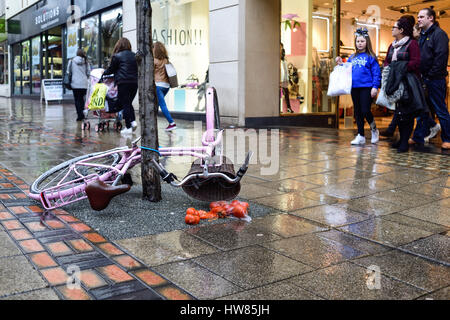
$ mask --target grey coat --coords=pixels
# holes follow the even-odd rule
[[[88,87],[88,81],[89,77],[90,69],[89,63],[84,61],[84,58],[80,57],[81,56],[76,56],[71,60],[71,64],[72,78],[71,85],[73,89],[87,89]]]

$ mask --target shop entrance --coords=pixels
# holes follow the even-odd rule
[[[402,0],[394,3],[389,0],[373,0],[370,5],[365,2],[359,1],[341,1],[340,20],[340,56],[347,57],[354,53],[354,33],[358,27],[364,27],[368,29],[374,49],[376,52],[380,65],[384,62],[389,45],[393,42],[392,31],[392,27],[397,20],[403,15],[412,15],[417,20],[418,13],[422,8],[431,7],[436,11],[438,18],[437,20],[443,30],[450,34],[450,1],[437,0],[426,1],[422,2],[418,1]],[[353,106],[350,95],[339,98],[339,128],[344,129],[352,129],[357,127],[353,119]],[[372,110],[378,127],[382,128],[388,126],[392,117],[392,112],[386,108],[372,104]],[[369,126],[366,122],[365,126],[368,130]]]
[[[43,62],[42,74],[44,79],[61,79],[63,75],[63,61],[62,38],[62,27],[56,27],[49,30],[43,35],[43,52],[42,56]]]

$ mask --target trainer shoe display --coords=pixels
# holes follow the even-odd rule
[[[376,144],[379,140],[379,130],[377,129],[373,130],[371,130],[372,135],[371,138],[371,142],[372,144]]]
[[[171,123],[173,124],[170,124],[167,126],[165,130],[167,131],[171,131],[176,129],[177,128],[175,123]]]
[[[351,141],[352,146],[353,145],[356,145],[365,144],[366,140],[365,141],[365,137],[361,136],[359,133],[355,138],[355,139]]]
[[[120,133],[124,135],[128,135],[133,133],[131,126],[130,128],[125,128],[120,131]]]
[[[441,129],[441,128],[440,124],[436,124],[434,127],[430,128],[430,134],[426,137],[424,139],[425,142],[428,143],[430,139],[431,139],[437,136],[437,135]]]

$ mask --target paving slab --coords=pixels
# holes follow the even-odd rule
[[[55,293],[55,291],[49,288],[45,288],[47,289],[40,289],[25,293],[16,294],[14,295],[8,296],[4,298],[0,298],[0,300],[20,300],[24,301],[35,300],[58,300],[62,299]]]
[[[318,222],[329,227],[337,227],[359,222],[366,220],[371,217],[368,215],[347,209],[340,206],[328,205],[323,205],[321,206],[313,207],[291,212],[290,214],[301,217]]]
[[[12,256],[19,255],[22,253],[14,243],[11,239],[6,232],[4,232],[0,231],[0,258],[2,258]]]
[[[244,289],[250,289],[278,281],[284,280],[293,276],[314,270],[313,268],[270,250],[257,246],[250,246],[244,248],[205,256],[193,259],[196,263],[219,275],[227,280]]]
[[[368,286],[367,269],[348,262],[341,264],[318,270],[289,279],[289,282],[311,292],[315,293],[327,299],[338,300],[408,300],[416,298],[426,293],[425,291],[397,280],[381,275],[380,281],[381,285],[381,289],[375,289],[371,282]]]
[[[415,241],[406,245],[399,247],[401,248],[422,256],[447,265],[447,267],[450,267],[450,238],[446,235],[436,234],[429,237]]]
[[[351,262],[367,268],[370,266],[378,266],[381,273],[427,291],[431,292],[441,288],[447,287],[450,283],[450,268],[421,258],[416,256],[395,250],[375,256],[371,256],[353,260]]]

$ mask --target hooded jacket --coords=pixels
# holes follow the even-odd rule
[[[72,74],[71,85],[72,89],[87,89],[88,85],[88,81],[89,77],[90,69],[89,63],[83,58],[79,56],[75,56],[69,63],[71,64],[71,70]]]

